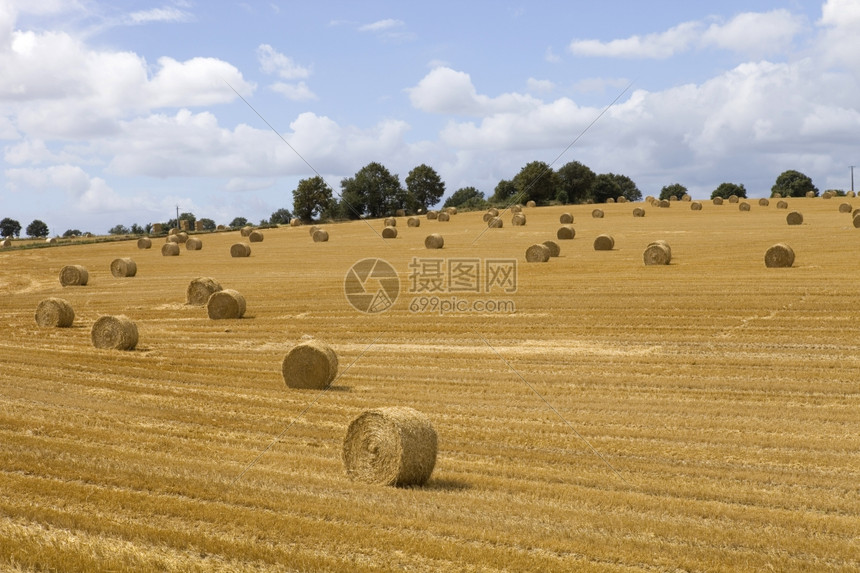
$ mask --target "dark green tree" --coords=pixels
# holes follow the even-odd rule
[[[544,204],[555,198],[560,185],[558,175],[543,161],[533,161],[524,166],[512,180],[517,192],[516,202],[523,203],[531,200]]]
[[[241,217],[237,217],[230,221],[232,222],[228,225],[233,228],[238,228],[246,226],[248,222],[247,218]]]
[[[112,235],[126,235],[131,233],[130,229],[121,224],[119,224],[109,229],[108,233]]]
[[[9,218],[4,218],[0,223],[0,236],[5,237],[16,237],[20,236],[21,228],[22,230],[21,224],[17,221],[13,219]]]
[[[46,223],[40,220],[36,219],[29,224],[26,229],[26,232],[28,236],[36,238],[43,238],[49,236],[49,229]]]
[[[499,205],[506,205],[509,201],[513,199],[517,192],[516,188],[513,182],[509,180],[502,180],[495,186],[494,193],[490,200],[493,203]]]
[[[131,225],[130,229],[130,233],[136,235],[141,235],[146,234],[146,230],[142,227],[136,223],[135,223]]]
[[[587,166],[577,161],[573,161],[567,163],[558,169],[557,173],[559,178],[560,193],[556,194],[556,199],[564,203],[586,203],[591,196],[591,192],[596,176],[596,174]],[[562,191],[565,195],[560,195]]]
[[[686,187],[678,183],[675,183],[670,185],[665,186],[661,189],[659,197],[660,200],[669,200],[673,196],[679,200],[685,195],[689,193]]]
[[[615,199],[623,194],[623,190],[613,173],[607,174],[600,174],[595,177],[591,192],[591,197],[595,203],[604,203],[610,198]]]
[[[310,222],[316,219],[334,203],[332,190],[320,175],[300,180],[297,187],[293,192],[293,212],[288,217],[295,217],[305,222]]]
[[[414,202],[415,207],[425,211],[430,207],[437,204],[445,192],[445,184],[434,169],[424,164],[421,164],[411,170],[405,179],[406,189]]]
[[[349,218],[357,218],[361,215],[376,218],[392,214],[398,209],[406,209],[410,207],[409,195],[400,185],[399,177],[395,174],[391,174],[384,166],[376,162],[372,162],[359,170],[354,177],[345,179],[341,182],[342,192],[341,197],[349,211]]]
[[[269,220],[270,224],[274,225],[289,224],[292,218],[292,214],[289,210],[285,208],[281,208],[272,213]]]
[[[69,229],[64,232],[62,236],[65,238],[74,237],[78,237],[82,235],[81,231],[77,229]]]
[[[743,184],[736,184],[727,182],[723,182],[711,193],[711,199],[719,197],[727,200],[730,196],[734,195],[740,198],[747,198],[746,190]]]
[[[775,183],[772,187],[772,194],[778,193],[785,197],[804,197],[810,191],[814,192],[817,197],[819,193],[817,188],[808,176],[795,170],[787,170],[780,174],[777,178]]]
[[[466,210],[470,208],[485,208],[487,204],[483,193],[474,187],[469,186],[461,188],[456,191],[444,202],[443,207],[455,207]]]
[[[199,218],[198,221],[202,227],[202,230],[207,231],[212,231],[216,230],[217,226],[215,221],[210,218]]]
[[[625,175],[610,173],[608,175],[614,180],[615,180],[621,190],[621,194],[629,201],[638,201],[642,199],[642,194],[641,192],[631,178]]]

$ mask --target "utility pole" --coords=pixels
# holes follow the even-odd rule
[[[179,206],[177,203],[176,208],[176,227],[177,231],[180,227],[179,216]]]
[[[852,165],[851,167],[850,165],[851,179],[851,191],[854,192],[854,167],[856,167]]]

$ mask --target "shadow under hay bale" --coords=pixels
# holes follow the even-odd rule
[[[356,481],[371,484],[394,486],[419,486],[425,484],[430,477],[435,466],[437,452],[438,436],[429,418],[419,411],[405,407],[385,407],[364,412],[350,423],[344,439],[342,457],[347,476]]]
[[[600,209],[594,209],[592,212],[592,217],[595,218],[603,218],[604,216],[604,211]]]
[[[180,252],[180,248],[178,243],[173,242],[169,242],[162,245],[161,254],[164,256],[179,256]]]
[[[101,349],[132,350],[135,348],[138,342],[138,329],[135,323],[125,316],[119,315],[117,316],[101,316],[93,325],[91,333],[91,339],[94,347]]]
[[[312,238],[314,242],[327,242],[329,239],[329,234],[326,230],[322,229],[318,229],[313,233]]]
[[[551,257],[556,257],[560,256],[560,248],[559,244],[551,240],[547,240],[542,243],[549,249]]]
[[[246,309],[246,300],[240,293],[232,289],[223,289],[212,294],[207,301],[207,311],[209,318],[214,320],[227,319],[240,319],[244,316]]]
[[[439,249],[443,248],[444,244],[444,239],[442,235],[437,233],[428,235],[425,239],[425,248],[430,249]]]
[[[193,251],[197,251],[202,250],[203,243],[202,240],[196,237],[189,237],[185,244],[186,250]]]
[[[73,308],[69,302],[60,298],[52,297],[41,301],[37,307],[35,314],[35,321],[39,327],[55,327],[64,328],[72,326],[75,315]]]
[[[152,240],[148,237],[142,237],[138,239],[137,243],[137,247],[140,249],[150,249],[152,245]]]
[[[70,286],[85,286],[88,282],[88,272],[86,268],[80,265],[69,265],[62,268],[59,274],[59,279],[60,283],[63,287]]]
[[[646,248],[643,254],[643,258],[645,265],[669,265],[671,261],[671,249],[666,241],[661,240],[650,243]]]
[[[136,263],[130,258],[117,258],[112,261],[110,267],[111,273],[114,277],[121,278],[133,277],[136,275],[137,269]]]
[[[338,366],[338,359],[334,350],[327,344],[316,339],[312,339],[296,345],[287,353],[282,363],[282,375],[285,383],[289,388],[304,389],[323,389],[329,386],[337,376]]]
[[[569,240],[574,239],[575,235],[575,230],[573,226],[569,225],[562,225],[557,231],[557,239],[562,240]]]
[[[551,252],[548,246],[541,243],[539,244],[534,244],[527,248],[525,255],[526,262],[547,262],[551,256]]]
[[[560,224],[567,225],[567,224],[571,224],[574,222],[574,218],[572,214],[568,213],[564,213],[560,215],[559,220]]]
[[[196,306],[201,306],[206,305],[211,295],[223,289],[220,283],[214,279],[209,277],[197,277],[190,282],[186,290],[186,304]]]
[[[786,220],[788,225],[801,225],[803,222],[803,215],[796,211],[792,211],[786,216]]]
[[[386,226],[382,231],[382,238],[392,239],[398,237],[398,232],[396,228],[390,226]]]
[[[767,249],[765,256],[765,265],[769,268],[782,268],[791,267],[795,259],[795,253],[791,247],[784,243],[779,243]]]
[[[613,249],[615,244],[614,238],[610,235],[602,234],[595,238],[593,245],[594,250],[601,251],[608,251]]]
[[[231,257],[238,258],[249,257],[251,253],[251,248],[249,244],[243,243],[236,243],[231,246],[230,251]]]

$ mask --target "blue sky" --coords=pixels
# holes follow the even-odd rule
[[[510,179],[530,160],[552,161],[629,85],[618,101],[553,167],[577,159],[598,172],[622,173],[632,178],[646,196],[673,182],[687,186],[695,198],[706,198],[721,182],[743,183],[751,196],[766,196],[778,173],[795,168],[809,175],[821,190],[850,188],[850,165],[860,162],[860,39],[860,3],[855,0],[680,2],[659,1],[547,2],[129,2],[0,0],[0,215],[28,223],[38,217],[57,235],[70,228],[102,233],[113,225],[165,221],[179,208],[225,224],[238,215],[257,222],[281,207],[292,208],[292,192],[299,180],[315,174],[230,88],[235,88],[334,188],[369,162],[380,161],[403,180],[412,168],[424,162],[440,172],[449,193],[471,185],[490,195],[499,179]]]

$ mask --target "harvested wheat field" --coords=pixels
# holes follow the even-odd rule
[[[18,571],[857,571],[860,567],[860,233],[847,215],[820,198],[787,200],[804,215],[802,225],[786,226],[785,211],[752,203],[748,212],[704,201],[702,210],[623,203],[602,205],[604,218],[591,218],[592,205],[529,208],[527,225],[489,229],[480,212],[458,212],[445,222],[422,217],[420,229],[403,225],[394,241],[379,238],[382,221],[336,224],[328,242],[310,242],[306,228],[269,228],[251,257],[231,258],[230,246],[242,240],[239,231],[206,234],[206,248],[169,258],[129,241],[0,251],[0,319],[7,328],[0,350],[0,569]],[[397,487],[351,479],[344,467],[344,440],[351,421],[378,408],[412,408],[427,418],[438,438],[432,475],[421,486]],[[344,295],[344,279],[354,262],[379,257],[395,268],[400,282],[396,300],[386,312],[359,313]],[[281,367],[290,349],[313,337],[337,352],[338,377],[324,390],[288,388]],[[247,300],[243,319],[209,320],[205,307],[186,304],[186,287],[196,277],[210,277]],[[139,340],[132,351],[94,348],[89,336],[94,322],[103,315],[124,315],[138,326]],[[517,260],[516,283],[480,284],[469,293],[463,265],[478,259],[484,279],[487,260]],[[574,215],[576,236],[545,264],[525,264],[528,246],[554,239],[564,212]],[[63,297],[75,310],[70,328],[39,328],[33,316],[41,300]],[[789,245],[797,256],[790,268],[766,268],[765,252],[777,242]],[[90,269],[86,287],[65,289],[56,278],[68,263]],[[655,240],[671,244],[670,265],[644,265],[642,251]],[[111,276],[111,260],[133,256],[139,270],[132,281]],[[364,272],[369,290],[390,293],[390,277]],[[615,238],[615,250],[595,252],[592,242],[603,233]],[[444,249],[427,251],[425,237],[444,231]],[[450,277],[432,274],[439,259],[459,270]],[[364,301],[369,309],[390,297]]]

